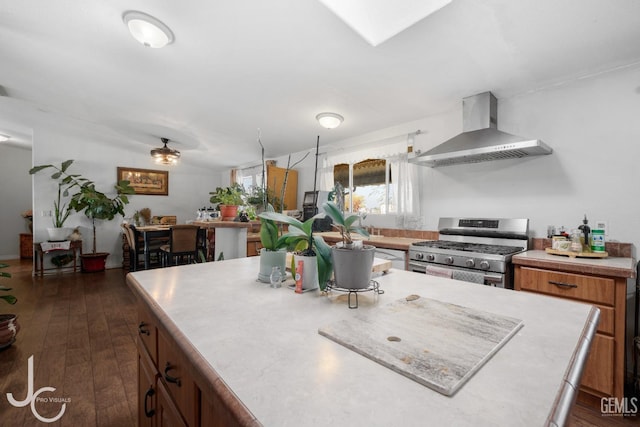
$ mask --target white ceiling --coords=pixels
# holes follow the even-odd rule
[[[95,0],[0,0],[0,84],[16,107],[10,117],[0,117],[0,123],[13,123],[17,133],[32,126],[36,110],[50,111],[111,128],[125,140],[150,148],[160,145],[159,137],[169,137],[183,154],[183,161],[214,167],[231,167],[260,159],[256,139],[258,127],[269,158],[314,147],[317,134],[327,144],[456,108],[464,97],[490,90],[500,99],[640,62],[640,0],[456,0],[374,47],[318,0],[153,1]],[[177,40],[164,49],[145,48],[133,39],[121,19],[125,10],[139,10],[154,16],[170,26]],[[346,117],[342,126],[327,132],[314,120],[317,112],[333,111]],[[402,9],[420,2],[407,0],[392,2]]]

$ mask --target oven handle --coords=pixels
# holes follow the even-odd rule
[[[426,266],[423,264],[417,262],[411,261],[408,262],[409,271],[415,272],[422,273],[426,274]]]

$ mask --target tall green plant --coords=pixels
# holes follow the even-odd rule
[[[62,178],[60,182],[64,187],[64,194],[69,194],[72,190],[76,191],[71,197],[69,204],[69,208],[78,212],[82,212],[92,221],[93,235],[93,253],[96,253],[96,225],[95,220],[113,220],[117,214],[124,216],[124,206],[129,203],[127,195],[135,194],[135,191],[128,180],[121,180],[114,187],[117,193],[115,197],[109,197],[104,193],[97,190],[94,182],[77,174],[71,174],[67,173],[67,168],[74,160],[67,160],[59,167],[50,164],[37,166],[31,169],[29,173],[35,173],[41,170],[52,168],[56,171],[51,177],[57,176],[58,179]]]
[[[64,223],[72,212],[72,208],[62,201],[62,197],[69,197],[68,187],[74,175],[64,175],[69,167],[73,162],[73,160],[65,160],[59,168],[52,165],[42,165],[34,167],[29,170],[29,174],[33,175],[41,170],[54,167],[55,171],[51,176],[51,178],[58,181],[58,185],[57,198],[54,202],[54,213],[52,221],[55,228],[60,228],[64,226]]]
[[[262,219],[283,223],[289,225],[288,232],[279,237],[276,243],[276,247],[286,247],[297,252],[301,255],[308,256],[316,256],[317,260],[319,286],[321,290],[325,290],[326,284],[331,277],[333,266],[331,258],[331,249],[321,236],[313,235],[312,230],[313,223],[316,219],[323,218],[325,214],[321,213],[307,220],[304,223],[292,217],[282,214],[274,212],[263,212],[258,216]]]
[[[8,303],[13,305],[17,302],[17,298],[15,296],[11,295],[0,295],[0,299],[4,300]],[[5,272],[0,272],[0,277],[10,278],[12,274]],[[8,291],[12,289],[12,288],[7,287],[3,286],[0,285],[0,291]],[[9,265],[4,263],[0,263],[0,269],[9,267]]]

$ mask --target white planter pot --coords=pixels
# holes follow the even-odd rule
[[[63,227],[59,228],[47,228],[47,231],[49,235],[49,240],[52,241],[62,241],[67,240],[69,235],[71,234],[72,230],[71,228]]]
[[[270,277],[273,267],[278,266],[283,274],[286,272],[286,249],[282,249],[277,251],[270,251],[264,248],[262,248],[260,252],[260,270],[258,276],[258,281],[266,283],[270,283]]]
[[[293,257],[294,261],[294,265],[297,271],[299,261],[303,261],[303,267],[302,288],[305,290],[315,289],[319,288],[317,258],[316,256],[309,256],[295,255],[294,253]],[[295,278],[297,272],[293,274]]]

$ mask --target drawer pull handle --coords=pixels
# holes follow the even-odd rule
[[[147,406],[148,398],[154,396],[155,392],[152,386],[150,386],[150,387],[145,394],[144,403],[144,412],[146,417],[151,418],[155,414],[155,410],[153,409],[148,410]]]
[[[148,326],[146,323],[142,322],[141,321],[138,327],[139,333],[142,334],[149,336],[150,335],[150,331],[147,329],[142,329],[146,326]]]
[[[549,280],[549,283],[560,287],[567,288],[577,288],[578,286],[579,285],[567,283],[554,281]]]
[[[171,362],[167,362],[165,368],[164,373],[164,377],[167,382],[176,384],[179,388],[181,386],[181,382],[180,379],[172,376],[168,375],[168,372],[173,368],[170,363]]]

